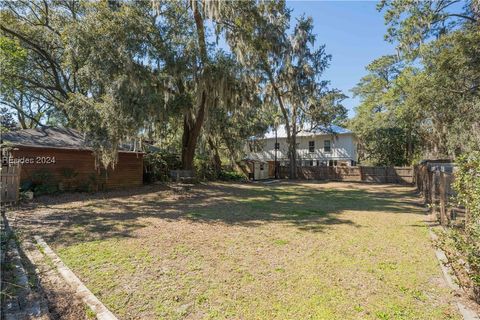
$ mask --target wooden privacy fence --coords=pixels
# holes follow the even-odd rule
[[[414,182],[413,167],[384,167],[362,166],[312,166],[310,167],[297,167],[297,176],[299,179],[314,180],[328,180],[351,181],[366,182],[389,183],[410,184]],[[280,177],[284,178],[288,177],[289,169],[290,168],[282,166],[280,169]]]
[[[422,194],[425,204],[429,206],[432,213],[436,215],[440,223],[445,226],[449,225],[455,220],[461,218],[468,219],[468,210],[462,207],[457,207],[456,203],[452,200],[456,194],[453,189],[454,173],[456,169],[454,164],[450,163],[433,161],[425,161],[415,167],[415,178],[417,189]]]
[[[7,203],[14,203],[18,202],[19,196],[20,178],[20,174],[21,166],[1,166],[0,171],[0,201],[2,204]]]

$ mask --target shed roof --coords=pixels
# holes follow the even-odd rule
[[[18,146],[44,148],[71,149],[80,150],[93,150],[92,146],[86,138],[86,135],[74,129],[69,128],[49,127],[40,127],[38,128],[21,130],[5,133],[1,135],[1,139],[2,143],[6,142],[11,144],[14,146]],[[133,145],[129,144],[122,144],[119,149],[119,152],[124,152],[135,151]]]

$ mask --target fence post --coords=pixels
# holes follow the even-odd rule
[[[435,167],[433,167],[431,173],[431,181],[430,198],[430,202],[432,209],[432,213],[434,213],[439,219],[438,204],[437,193],[438,179],[437,172]]]
[[[446,179],[445,174],[444,172],[440,172],[439,177],[439,184],[440,206],[440,221],[442,225],[448,225],[449,223],[449,219],[447,213],[447,196]]]

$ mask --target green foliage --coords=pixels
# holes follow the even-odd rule
[[[283,1],[135,1],[131,2],[89,1],[62,2],[48,1],[4,1],[0,6],[0,57],[2,64],[1,101],[16,112],[22,128],[34,127],[41,123],[70,126],[84,131],[98,158],[105,167],[116,164],[119,142],[140,138],[161,142],[162,148],[173,147],[182,154],[183,167],[190,167],[200,140],[202,157],[210,151],[234,163],[242,158],[242,143],[247,137],[263,133],[272,122],[277,104],[272,90],[274,85],[288,96],[288,108],[301,104],[295,113],[295,120],[322,123],[335,121],[339,113],[346,113],[340,103],[344,96],[336,90],[326,90],[327,81],[319,79],[330,58],[322,46],[314,47],[313,21],[305,16],[298,21],[290,38],[289,33],[290,12]],[[232,53],[226,53],[217,41],[212,41],[211,34],[225,38]],[[270,82],[268,74],[273,74],[275,83]]]
[[[202,155],[200,154],[196,156],[194,160],[195,174],[200,180],[216,180],[218,177],[218,173],[214,165],[211,160],[211,157],[207,155]]]
[[[290,170],[292,179],[296,177],[295,163],[297,143],[296,134],[304,127],[308,128],[327,127],[331,124],[343,120],[346,116],[346,111],[341,102],[346,96],[337,90],[329,88],[329,84],[322,76],[325,70],[329,65],[332,55],[326,54],[325,45],[315,46],[316,36],[313,32],[313,21],[311,17],[302,16],[298,20],[289,35],[288,27],[289,12],[284,9],[278,20],[272,24],[265,22],[255,26],[262,30],[258,34],[258,39],[252,38],[247,41],[247,49],[252,53],[251,60],[247,63],[253,70],[261,75],[265,84],[264,93],[264,102],[271,105],[277,119],[272,125],[285,124],[289,148],[288,152],[291,165]]]
[[[49,169],[40,169],[32,173],[31,180],[24,181],[21,186],[21,191],[34,191],[35,196],[53,194],[66,191],[93,192],[98,191],[101,186],[102,178],[102,172],[100,175],[95,172],[90,173],[86,178],[78,178],[78,172],[71,168],[60,168],[61,177],[60,182]]]
[[[1,107],[3,108],[0,108],[0,133],[5,133],[16,129],[16,122],[14,118],[13,113],[9,111],[9,109],[5,107]]]
[[[75,169],[67,167],[63,168],[60,169],[62,176],[66,179],[74,179],[78,174],[79,173],[75,171]]]
[[[143,126],[146,119],[153,121],[161,117],[163,95],[159,93],[161,78],[154,73],[151,68],[144,65],[146,45],[152,22],[145,10],[151,10],[151,5],[124,3],[114,10],[106,1],[97,2],[83,1],[68,3],[53,1],[33,2],[3,2],[0,8],[1,21],[2,53],[9,67],[2,71],[2,101],[18,112],[22,127],[35,126],[38,122],[62,124],[80,129],[88,133],[92,145],[105,166],[115,163],[118,142],[136,135]]]
[[[83,192],[96,192],[100,190],[102,186],[102,181],[103,181],[102,177],[104,177],[106,173],[104,169],[102,169],[99,174],[95,172],[90,173],[87,177],[86,179],[78,180],[75,182],[77,183],[76,187],[74,191]]]
[[[97,315],[95,311],[90,308],[89,306],[85,306],[85,312],[87,319],[96,319]]]
[[[356,109],[356,116],[349,121],[348,125],[355,134],[359,140],[359,160],[369,162],[375,165],[404,165],[412,162],[418,141],[418,124],[405,118],[411,114],[402,114],[402,109],[405,104],[404,92],[405,84],[409,82],[407,74],[414,71],[407,68],[402,75],[403,64],[394,56],[383,56],[367,66],[369,74],[361,79],[359,83],[353,90],[354,94],[360,97],[361,103]]]
[[[22,192],[29,191],[33,190],[34,184],[31,180],[26,180],[25,182],[24,180],[20,186],[20,189]]]
[[[31,177],[32,181],[32,189],[35,195],[53,194],[58,192],[58,186],[57,181],[53,175],[52,172],[47,169],[40,169],[32,173]]]
[[[31,9],[33,4],[24,2],[3,2],[0,7],[1,32],[0,37],[0,85],[0,102],[16,113],[20,125],[23,129],[34,127],[43,119],[48,122],[49,118],[48,114],[55,113],[54,102],[60,97],[55,94],[53,88],[59,88],[61,83],[60,74],[52,70],[56,63],[55,58],[56,44],[50,43],[51,47],[45,44],[50,40],[41,30],[42,26],[53,29],[51,23],[53,19],[42,20],[47,12],[43,11],[37,6],[39,12],[33,13]],[[54,81],[50,80],[56,75],[56,86],[53,85]],[[52,38],[52,29],[48,35]],[[45,47],[40,44],[44,40]]]
[[[425,129],[425,136],[427,140],[432,142],[436,149],[442,154],[454,157],[460,154],[469,152],[473,150],[480,150],[480,87],[478,83],[478,76],[480,72],[480,30],[477,26],[456,31],[442,37],[438,40],[422,48],[421,53],[424,70],[416,76],[409,91],[410,95],[408,101],[410,113],[419,115]]]
[[[240,181],[245,180],[245,176],[242,174],[235,171],[223,171],[223,169],[219,175],[219,179],[221,180],[228,181]]]
[[[480,20],[480,9],[478,4],[478,0],[466,0],[462,6],[458,5],[458,1],[454,0],[432,1],[433,0],[421,1],[399,0],[382,0],[377,6],[379,11],[384,11],[384,16],[385,22],[389,27],[385,39],[391,42],[396,42],[398,50],[409,58],[415,58],[423,42],[440,37],[452,30],[470,25],[478,24]]]
[[[389,127],[385,128],[371,128],[364,138],[367,142],[363,151],[367,155],[366,160],[374,165],[383,166],[402,166],[408,164],[406,145],[407,145],[407,133],[402,128],[396,127]]]
[[[167,152],[169,151],[161,150],[159,151],[147,152],[144,156],[144,181],[147,183],[151,183],[157,181],[165,181],[169,179],[169,174],[170,170],[175,170],[181,168],[181,161],[178,154]]]
[[[20,84],[18,82],[14,82],[10,79],[6,79],[9,73],[17,72],[22,69],[25,65],[26,60],[27,56],[27,50],[23,48],[18,40],[9,38],[0,34],[0,69],[3,71],[0,73],[0,77],[1,83],[0,88],[2,93],[6,91],[6,86],[9,84],[16,85]]]
[[[379,128],[395,127],[404,131],[407,137],[403,140],[407,163],[411,163],[416,158],[454,158],[461,154],[480,149],[480,88],[478,84],[478,74],[480,74],[480,29],[467,27],[444,35],[436,40],[421,46],[418,52],[421,63],[414,65],[391,56],[383,57],[374,61],[367,68],[369,74],[363,78],[354,90],[355,94],[361,98],[361,104],[357,107],[355,116],[348,125],[357,135],[363,148],[369,150],[371,132]]]
[[[78,176],[78,172],[74,169],[69,167],[65,167],[60,169],[61,174],[62,178],[62,182],[60,184],[59,182],[59,187],[60,191],[69,191],[73,189],[72,185],[75,181],[76,177]]]
[[[469,265],[469,274],[476,287],[477,298],[480,302],[480,151],[476,151],[459,157],[457,161],[458,169],[455,173],[454,189],[456,190],[458,202],[466,207],[469,211],[469,215],[465,225],[465,237],[456,237],[459,250],[464,253],[467,258]]]

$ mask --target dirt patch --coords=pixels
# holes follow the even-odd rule
[[[86,307],[81,300],[76,297],[74,292],[57,272],[54,266],[50,265],[44,256],[41,260],[37,260],[36,263],[39,273],[40,279],[44,293],[48,302],[49,310],[52,319],[66,320],[87,319],[92,319],[92,317],[88,317],[86,311]]]
[[[29,239],[24,237],[20,244],[22,255],[22,262],[29,276],[29,283],[32,287],[36,300],[45,302],[48,309],[48,315],[45,319],[64,320],[93,319],[91,315],[87,314],[85,306],[75,295],[75,293],[67,283],[62,279],[49,259],[40,252],[37,247],[32,244]],[[6,273],[6,277],[8,280],[8,273]]]

